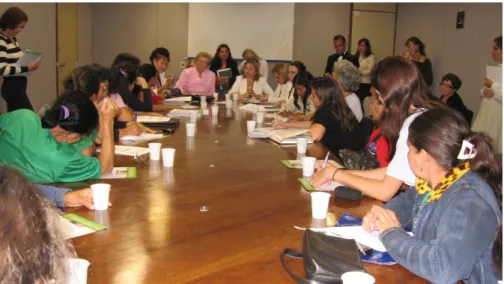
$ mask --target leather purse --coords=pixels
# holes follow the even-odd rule
[[[356,244],[354,240],[328,236],[323,233],[314,231],[307,229],[304,234],[303,249],[303,253],[292,249],[287,248],[281,253],[280,258],[282,264],[288,274],[300,284],[342,284],[341,275],[346,272],[353,271],[365,271],[361,263],[361,257]],[[298,259],[303,259],[305,268],[306,278],[294,274],[287,266],[285,262],[285,256]]]

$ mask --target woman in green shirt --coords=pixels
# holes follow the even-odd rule
[[[73,182],[88,179],[100,178],[102,174],[110,172],[113,167],[114,150],[113,129],[114,116],[118,113],[117,106],[108,99],[97,109],[87,95],[81,92],[76,92],[61,96],[41,120],[32,110],[18,110],[0,116],[0,163],[15,169],[22,173],[31,183]],[[99,122],[103,130],[102,149],[98,158],[85,156],[71,145],[79,141],[97,127]]]

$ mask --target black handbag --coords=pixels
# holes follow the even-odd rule
[[[303,253],[288,248],[283,251],[280,256],[281,263],[289,275],[299,283],[304,284],[342,284],[341,276],[346,272],[353,271],[365,271],[361,263],[361,257],[356,244],[354,240],[328,236],[323,233],[313,231],[309,229],[305,231],[303,245]],[[285,256],[298,259],[303,259],[305,268],[306,278],[294,274],[286,265],[285,260]]]
[[[354,170],[366,170],[375,169],[380,167],[379,161],[377,160],[376,153],[376,149],[371,149],[367,147],[357,152],[351,150],[345,149],[340,150],[339,153],[341,159],[344,165],[347,169]],[[382,133],[379,133],[373,140],[370,144],[376,145],[376,142],[382,137]]]

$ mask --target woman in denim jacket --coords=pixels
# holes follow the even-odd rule
[[[379,230],[381,240],[394,260],[412,272],[434,283],[455,283],[461,279],[466,283],[497,283],[497,277],[492,264],[492,248],[496,233],[501,223],[501,212],[496,196],[500,198],[501,186],[501,172],[495,158],[491,139],[485,134],[471,132],[467,123],[461,115],[452,110],[439,108],[427,111],[416,118],[410,126],[408,143],[409,147],[408,159],[412,169],[417,177],[416,185],[392,200],[382,207],[375,206],[364,217],[363,227],[368,231]],[[413,226],[413,236],[409,235],[402,227]]]

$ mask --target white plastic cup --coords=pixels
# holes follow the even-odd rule
[[[194,123],[186,123],[186,132],[188,137],[194,137],[195,135],[196,128],[196,124]]]
[[[107,210],[109,205],[110,188],[111,188],[110,184],[100,183],[96,184],[91,185],[91,187],[93,198],[93,203],[96,211],[97,210]]]
[[[257,112],[256,115],[256,119],[257,123],[262,124],[264,120],[264,112]]]
[[[225,99],[226,101],[230,100],[230,94],[228,93],[225,94]]]
[[[302,161],[303,171],[303,176],[306,177],[310,177],[313,175],[315,167],[316,159],[317,158],[311,157],[304,157],[300,160]]]
[[[228,109],[232,108],[233,101],[231,100],[226,100],[226,108]]]
[[[188,111],[190,112],[190,121],[191,123],[195,123],[197,119],[198,111],[196,110],[192,110]]]
[[[201,102],[200,107],[202,110],[208,109],[207,108],[207,102],[205,101],[203,102]]]
[[[150,160],[160,160],[161,143],[148,143],[148,145],[150,152]]]
[[[66,284],[87,284],[88,268],[90,264],[88,260],[77,258],[69,258],[65,260],[65,264]]]
[[[252,120],[248,120],[250,121],[247,121],[247,132],[250,133],[254,132],[256,125],[256,121]]]
[[[162,150],[163,162],[163,166],[166,167],[173,167],[174,162],[175,150],[174,148],[165,148],[163,149]]]
[[[206,96],[202,96],[204,95],[200,96],[200,99],[201,103],[205,102],[206,104],[207,100]]]
[[[239,101],[238,100],[239,94],[237,93],[233,93],[232,95],[234,103],[235,102]]]
[[[218,115],[218,111],[219,109],[218,105],[212,105],[211,109],[212,113],[212,116],[216,116]]]
[[[227,108],[226,111],[226,116],[227,118],[231,118],[232,116],[232,109],[231,108]]]
[[[301,137],[302,138],[297,138],[297,153],[301,154],[305,154],[306,152],[308,140],[307,138]]]
[[[213,93],[214,101],[215,102],[219,101],[218,100],[219,94],[217,93]]]
[[[324,192],[313,192],[311,193],[312,217],[314,219],[326,219],[327,214],[328,210],[329,202],[331,195],[330,193]],[[356,283],[363,284],[360,282],[354,282]]]
[[[343,282],[343,284],[374,284],[375,282],[375,278],[369,274],[359,271],[352,271],[342,274],[341,278]]]

